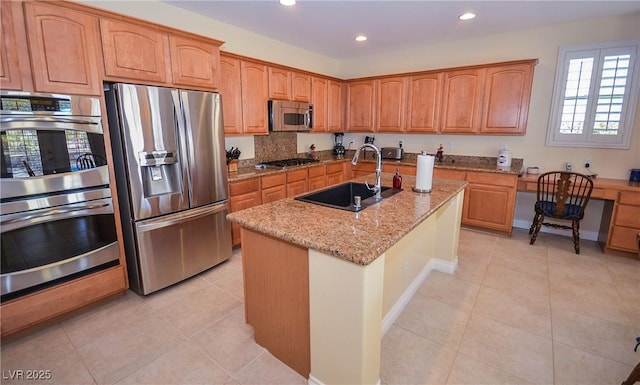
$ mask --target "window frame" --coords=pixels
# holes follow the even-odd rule
[[[559,51],[547,131],[546,146],[601,148],[629,149],[636,115],[636,110],[640,89],[640,39],[560,47]],[[593,135],[593,127],[600,87],[605,55],[620,54],[626,53],[630,54],[629,71],[624,96],[617,135]],[[590,80],[589,94],[587,100],[587,109],[582,134],[566,134],[560,133],[561,122],[570,60],[594,57],[593,69]]]

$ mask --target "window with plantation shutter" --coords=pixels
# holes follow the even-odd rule
[[[561,47],[559,54],[547,138],[547,145],[552,146],[613,148],[629,148],[638,95],[640,91],[639,82],[640,75],[636,71],[638,54],[640,50],[640,40],[627,41],[569,47]]]

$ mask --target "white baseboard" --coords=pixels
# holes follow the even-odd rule
[[[432,270],[434,270],[450,274],[454,273],[458,264],[458,258],[457,257],[452,261],[434,258],[429,261],[407,288],[385,316],[382,323],[382,336],[385,335],[400,315],[408,303],[415,294],[420,286],[424,281]]]
[[[308,381],[308,385],[325,385],[325,384],[316,378],[311,375],[310,374]],[[377,385],[381,385],[381,381],[379,378],[376,384]]]
[[[542,226],[540,232],[555,234],[572,238],[573,236],[571,230],[564,230],[546,226]],[[594,231],[580,230],[580,239],[590,240],[594,241],[598,241],[598,233]],[[520,228],[528,230],[531,226],[531,221],[523,220],[514,220],[513,227]]]

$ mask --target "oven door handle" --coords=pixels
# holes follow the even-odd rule
[[[76,117],[70,118],[58,116],[2,116],[0,123],[2,123],[2,130],[21,129],[32,129],[41,127],[45,129],[54,130],[59,130],[63,131],[69,129],[74,129],[94,133],[102,134],[103,132],[100,119],[95,117]]]
[[[111,199],[110,201],[93,204],[74,205],[61,208],[38,210],[26,215],[23,213],[12,214],[11,217],[5,220],[1,220],[0,223],[3,227],[2,232],[4,232],[44,222],[50,222],[56,220],[69,218],[74,216],[79,212],[83,212],[98,211],[90,214],[112,214],[114,209],[106,210],[104,208],[111,206]]]

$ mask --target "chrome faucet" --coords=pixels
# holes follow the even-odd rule
[[[376,178],[375,185],[371,188],[365,180],[366,187],[371,191],[374,192],[374,200],[382,200],[381,191],[381,180],[382,164],[382,160],[381,151],[374,145],[369,143],[365,143],[356,151],[352,160],[352,164],[355,165],[357,164],[359,157],[361,151],[367,147],[375,150],[376,154],[376,162],[377,160],[376,169]]]

